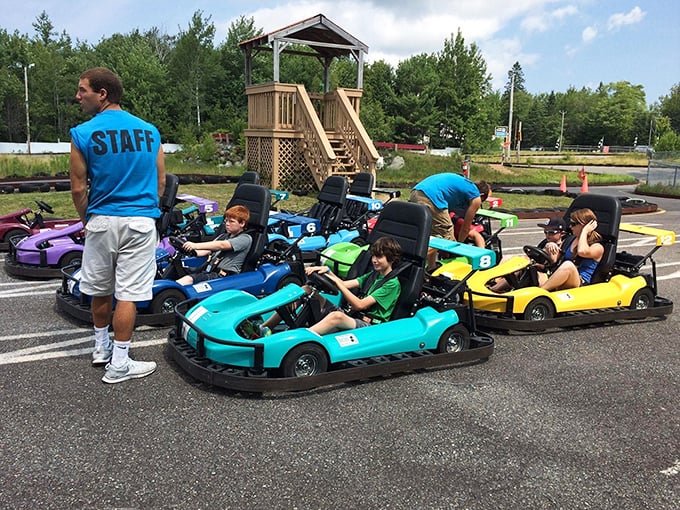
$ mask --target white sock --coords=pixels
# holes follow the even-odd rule
[[[129,358],[129,350],[131,342],[130,340],[126,341],[119,341],[114,339],[113,343],[114,347],[112,355],[111,364],[117,367],[124,366],[127,362]]]
[[[103,347],[107,349],[110,348],[111,341],[109,335],[109,327],[108,325],[102,328],[94,327],[95,348],[99,347]]]

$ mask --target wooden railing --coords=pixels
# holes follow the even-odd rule
[[[375,172],[375,164],[379,156],[374,146],[359,119],[359,110],[362,91],[354,89],[340,89],[324,94],[308,94],[302,85],[276,83],[248,86],[246,92],[248,99],[248,126],[246,136],[265,136],[300,139],[300,146],[307,164],[311,170],[318,188],[329,175],[337,173]],[[342,140],[342,150],[348,153],[348,158],[343,154],[343,164],[338,160],[329,140]]]

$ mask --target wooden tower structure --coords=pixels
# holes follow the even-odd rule
[[[240,43],[246,57],[246,94],[248,98],[248,124],[245,132],[246,144],[246,161],[248,168],[259,173],[263,182],[275,189],[319,189],[329,175],[344,175],[350,179],[359,172],[369,172],[375,175],[375,165],[379,155],[359,119],[360,101],[362,94],[364,56],[369,49],[366,45],[320,14],[281,29]],[[280,57],[286,53],[303,54],[318,58],[324,65],[323,93],[308,93],[303,85],[279,83]],[[330,66],[333,58],[350,57],[357,61],[357,89],[339,88],[329,91]],[[252,84],[252,59],[261,51],[273,51],[273,83]],[[302,52],[289,48],[292,44],[308,46],[312,52]]]

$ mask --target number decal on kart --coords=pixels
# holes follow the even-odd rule
[[[316,225],[313,223],[307,223],[306,227],[306,231],[309,233],[314,233],[316,230]]]
[[[479,268],[483,269],[484,268],[488,268],[492,266],[492,262],[491,257],[490,255],[485,255],[481,257],[480,256],[479,267]]]

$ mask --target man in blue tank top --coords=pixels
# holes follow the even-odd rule
[[[425,205],[430,211],[432,215],[432,224],[431,235],[437,237],[464,242],[469,238],[479,246],[484,247],[484,241],[478,233],[476,237],[471,234],[472,222],[483,201],[489,196],[490,186],[484,181],[474,183],[465,177],[457,174],[449,173],[440,173],[429,176],[415,185],[410,194],[409,201]],[[462,215],[464,219],[457,240],[454,234],[454,228],[449,212],[455,212]],[[437,255],[436,250],[428,250],[428,270],[434,269]]]
[[[107,365],[102,381],[113,383],[148,376],[156,370],[156,362],[133,361],[128,355],[136,316],[136,301],[151,300],[153,282],[156,270],[155,249],[158,242],[155,221],[160,215],[159,198],[165,188],[165,166],[160,134],[155,126],[121,109],[120,104],[123,88],[120,78],[108,69],[99,67],[87,70],[80,76],[76,98],[86,114],[93,115],[92,119],[71,129],[70,179],[73,201],[86,230],[86,239],[82,261],[80,291],[92,297],[91,307],[95,333],[95,347],[92,357],[92,365]],[[110,341],[109,334],[113,295],[117,301],[113,317],[114,340]]]

